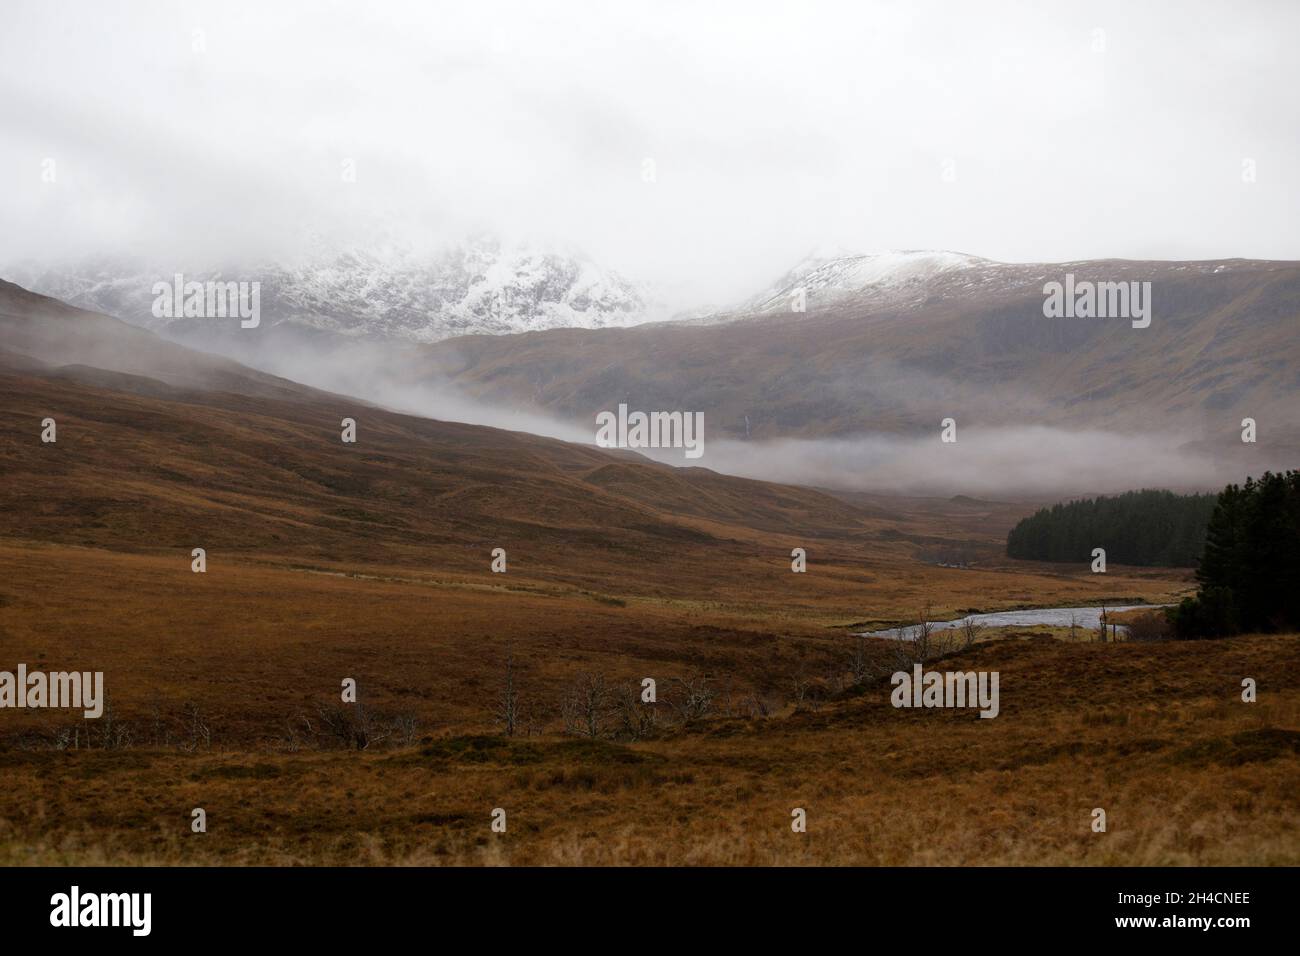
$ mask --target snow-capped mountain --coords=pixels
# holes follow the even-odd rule
[[[930,250],[911,250],[866,254],[827,249],[809,255],[774,283],[742,304],[736,311],[748,313],[763,313],[792,310],[792,304],[801,294],[808,310],[851,301],[882,308],[920,304],[943,290],[963,286],[972,288],[985,286],[1003,270],[1016,268],[962,253]]]
[[[788,310],[793,296],[801,289],[807,297],[820,303],[868,294],[880,297],[905,297],[911,292],[923,290],[939,276],[991,263],[973,256],[943,251],[897,251],[874,254],[858,254],[843,252],[817,252],[806,257],[770,287],[746,302],[746,311],[764,312],[779,309]]]
[[[58,269],[13,269],[9,276],[31,290],[169,334],[184,334],[186,326],[211,320],[156,318],[152,312],[155,282],[170,282],[178,270],[187,281],[260,281],[261,324],[268,328],[286,323],[350,337],[369,337],[427,343],[461,335],[513,333],[565,327],[592,328],[627,325],[660,317],[646,289],[575,250],[503,244],[492,238],[476,237],[425,255],[401,245],[385,244],[362,248],[326,249],[320,247],[295,262],[276,262],[233,268],[192,270],[115,260],[101,260]]]
[[[811,312],[831,308],[863,314],[888,311],[906,311],[957,299],[987,298],[1021,293],[1077,269],[1085,270],[1108,269],[1114,277],[1131,269],[1134,262],[1119,259],[1052,263],[1005,263],[957,252],[934,250],[912,250],[865,254],[831,250],[812,253],[769,287],[728,312],[695,321],[709,323],[732,321],[752,316],[797,311]],[[1162,274],[1212,275],[1229,267],[1222,261],[1159,263]],[[794,308],[797,301],[804,305],[802,310]]]
[[[1002,263],[963,253],[940,250],[910,250],[864,253],[826,246],[811,253],[761,291],[728,308],[699,309],[676,316],[687,324],[704,325],[726,323],[759,316],[786,313],[814,312],[830,308],[847,308],[863,313],[917,308],[953,297],[1015,290],[1046,277],[1060,265]]]

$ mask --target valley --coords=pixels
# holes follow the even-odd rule
[[[1138,645],[1070,641],[1050,628],[1006,626],[944,659],[944,666],[998,670],[1002,700],[996,721],[965,712],[899,711],[889,705],[890,643],[854,633],[1012,608],[1171,603],[1195,588],[1189,570],[1050,564],[1005,558],[1006,531],[1043,501],[882,495],[770,484],[518,432],[406,415],[186,349],[150,333],[7,286],[0,289],[0,395],[8,412],[0,427],[0,650],[7,668],[103,673],[104,714],[89,722],[52,709],[0,710],[0,858],[9,863],[755,864],[1294,861],[1297,676],[1294,639],[1259,635],[1226,642]],[[1099,803],[1113,812],[1112,839],[1094,839],[1087,815]],[[1238,674],[1260,681],[1262,701],[1241,705]],[[652,707],[628,704],[647,677],[661,689]],[[339,687],[355,680],[361,710],[339,710]],[[808,833],[790,833],[790,810],[804,808]],[[494,807],[508,811],[505,834],[489,829]],[[207,813],[207,833],[188,829],[194,807]],[[356,443],[340,441],[341,419],[356,420]],[[806,572],[791,573],[794,548],[807,552]],[[44,419],[57,421],[57,441],[42,442]],[[192,571],[192,548],[206,550],[204,573]],[[491,570],[496,548],[509,555],[506,573]],[[502,732],[507,701],[515,732]]]
[[[1208,939],[1236,948],[1289,930],[1287,871],[1300,865],[1300,142],[1300,4],[841,1],[689,4],[248,0],[9,0],[0,42],[0,860],[2,937],[22,949],[151,937],[164,947],[394,948],[452,922],[519,947],[630,939],[649,918],[657,943],[706,928],[735,949],[815,910],[857,920],[874,946],[1038,945],[1045,939]]]

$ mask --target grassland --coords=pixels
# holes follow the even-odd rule
[[[1006,528],[1039,503],[867,499],[674,469],[530,436],[391,414],[281,382],[256,382],[257,396],[70,369],[47,370],[0,357],[0,469],[0,669],[103,670],[111,707],[95,722],[62,711],[0,710],[0,863],[702,864],[1299,863],[1300,655],[1294,634],[1181,644],[1089,644],[1037,629],[1004,629],[938,666],[1000,671],[1001,714],[984,721],[972,711],[896,711],[879,679],[852,679],[853,631],[912,621],[926,606],[934,618],[1028,606],[1171,602],[1192,588],[1187,572],[1111,567],[1107,574],[1000,558]],[[646,676],[659,682],[654,724],[629,734],[606,712],[594,739],[566,733],[566,703],[584,682],[634,688]],[[344,678],[355,678],[373,729],[364,750],[324,731]],[[510,659],[521,713],[516,736],[504,736],[497,714]],[[340,446],[336,422],[349,412],[359,418],[359,445]],[[59,420],[57,445],[36,439],[44,416]],[[934,554],[975,556],[968,568],[938,567]],[[808,549],[808,573],[790,573],[792,548]],[[507,573],[490,572],[490,550],[508,550]],[[191,547],[207,548],[207,572],[191,572]],[[190,832],[192,808],[207,811],[208,832]],[[1243,678],[1258,682],[1258,703],[1241,702]],[[789,828],[795,807],[808,811],[807,834]],[[690,707],[688,693],[707,685],[709,707]],[[507,832],[491,832],[492,809],[507,810]],[[1107,810],[1107,833],[1090,830],[1095,807]],[[868,642],[873,663],[889,657],[883,642]]]
[[[418,575],[394,569],[325,573],[239,562],[196,576],[164,557],[12,542],[0,548],[5,657],[48,668],[105,669],[116,721],[132,736],[122,748],[54,749],[48,744],[67,716],[8,711],[0,762],[0,860],[6,863],[763,864],[1212,864],[1296,862],[1300,708],[1300,647],[1293,636],[1256,636],[1218,642],[1143,645],[1071,643],[1038,633],[1005,629],[938,667],[1000,671],[1002,712],[991,722],[968,712],[895,710],[878,681],[797,702],[792,682],[801,674],[823,679],[845,674],[852,640],[844,630],[786,613],[779,625],[752,603],[730,607],[630,597],[621,603],[583,592]],[[562,735],[559,705],[569,682],[582,673],[601,673],[614,682],[655,676],[671,698],[673,676],[707,673],[717,694],[709,717],[682,724],[665,711],[663,725],[639,742]],[[335,697],[341,676],[356,676],[374,712],[413,718],[412,735],[361,751],[319,746],[291,728]],[[531,736],[502,737],[493,713],[508,645],[519,661],[518,684],[537,724]],[[197,743],[188,734],[188,706],[200,713],[212,740]],[[1241,678],[1258,681],[1259,703],[1240,702]],[[193,807],[208,812],[208,833],[189,832]],[[794,807],[808,810],[808,833],[790,832]],[[1108,833],[1090,831],[1094,807],[1108,811]],[[884,616],[906,614],[906,598],[878,604]],[[490,813],[507,810],[507,833],[490,832]],[[761,717],[744,703],[753,695],[771,708]]]

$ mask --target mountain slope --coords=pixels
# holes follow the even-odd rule
[[[109,316],[76,308],[52,298],[34,293],[12,283],[0,279],[0,333],[3,337],[4,353],[0,361],[6,368],[77,366],[157,380],[159,384],[178,389],[224,390],[254,397],[293,399],[311,395],[313,391],[226,359],[197,352]]]
[[[822,299],[810,292],[807,312],[735,313],[709,323],[660,324],[594,332],[567,330],[498,339],[464,338],[429,347],[415,377],[450,380],[477,399],[540,408],[567,420],[589,423],[595,413],[626,401],[632,408],[703,410],[715,437],[752,438],[847,436],[866,432],[911,433],[934,429],[948,415],[978,425],[1039,425],[1131,431],[1170,429],[1200,438],[1237,438],[1243,416],[1269,422],[1270,440],[1300,441],[1300,345],[1294,333],[1300,320],[1300,264],[1238,260],[1197,263],[1107,261],[1000,268],[975,261],[921,279],[891,283],[908,297],[878,308],[872,285]],[[1153,318],[1149,329],[1134,329],[1126,319],[1045,318],[1042,285],[1069,272],[1081,281],[1152,281]],[[825,279],[861,274],[871,263],[841,263],[831,272],[815,269]],[[759,299],[775,307],[786,293],[781,291]]]
[[[852,538],[882,525],[855,507],[816,491],[728,477],[699,468],[676,469],[631,456],[516,432],[401,415],[244,368],[228,360],[194,352],[116,320],[77,310],[6,284],[0,288],[0,330],[11,347],[0,358],[0,396],[8,412],[0,429],[0,522],[10,538],[134,551],[201,547],[258,561],[278,556],[311,563],[349,561],[485,573],[492,548],[503,547],[529,578],[593,587],[617,578],[635,589],[680,592],[694,587],[714,561],[722,568],[751,565],[762,550],[779,566],[789,560],[782,536]],[[357,420],[357,443],[342,443],[339,424],[345,416]],[[40,423],[48,416],[58,422],[57,442],[42,443]]]
[[[989,280],[1007,268],[1001,264],[959,253],[940,251],[905,251],[874,254],[858,254],[835,251],[813,253],[771,286],[749,299],[738,311],[742,313],[790,312],[795,294],[800,291],[819,308],[853,299],[860,305],[880,307],[930,299],[938,293],[942,283],[958,272],[968,281],[968,288],[980,279]]]

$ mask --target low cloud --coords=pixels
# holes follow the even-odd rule
[[[955,443],[941,443],[939,429],[922,436],[869,433],[833,438],[742,441],[711,436],[706,412],[702,459],[687,461],[681,449],[636,449],[647,458],[676,466],[697,466],[740,477],[832,489],[920,495],[1055,496],[1116,492],[1147,487],[1208,490],[1243,477],[1236,465],[1189,446],[1194,436],[1151,432],[1138,434],[1038,426],[960,428]],[[306,384],[363,398],[393,410],[443,420],[521,431],[594,447],[596,425],[558,419],[533,407],[510,407],[482,402],[464,395],[452,382],[438,378],[411,385],[418,352],[359,342],[342,352],[287,352],[277,357],[260,356],[260,367]]]
[[[1212,458],[1186,449],[1184,439],[1156,434],[1119,434],[1088,430],[1080,431],[1041,426],[964,429],[955,443],[941,444],[937,428],[932,436],[911,437],[871,434],[825,440],[785,440],[761,443],[721,442],[706,445],[705,464],[726,473],[773,481],[846,490],[932,495],[1062,495],[1121,491],[1149,487],[1209,489],[1240,477]]]

